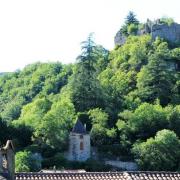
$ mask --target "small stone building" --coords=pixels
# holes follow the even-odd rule
[[[91,151],[90,148],[90,136],[87,132],[85,127],[83,125],[81,121],[77,120],[77,121],[73,129],[70,133],[69,138],[69,145],[68,160],[75,161],[85,161],[89,158],[90,158]]]

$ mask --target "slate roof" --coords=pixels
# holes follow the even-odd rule
[[[139,171],[135,172],[94,172],[74,173],[16,173],[16,180],[48,180],[46,179],[53,180],[180,180],[180,173],[176,172],[142,172]]]
[[[77,120],[77,121],[73,128],[72,132],[75,133],[82,134],[86,134],[87,133],[85,128],[80,120]]]

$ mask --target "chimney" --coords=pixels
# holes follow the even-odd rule
[[[0,172],[1,170],[3,174],[6,174],[9,180],[15,180],[15,159],[14,148],[13,144],[11,140],[8,140],[5,147],[1,148],[0,151]]]

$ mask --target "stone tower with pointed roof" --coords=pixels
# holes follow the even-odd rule
[[[86,161],[89,157],[90,159],[90,136],[87,132],[85,127],[83,125],[81,121],[77,120],[77,121],[70,134],[69,139],[69,146],[68,159],[74,161]]]

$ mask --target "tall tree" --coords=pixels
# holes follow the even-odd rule
[[[161,104],[163,105],[167,105],[170,101],[171,97],[171,93],[173,84],[173,77],[172,70],[171,72],[167,62],[162,56],[157,54],[153,54],[149,59],[149,63],[141,69],[140,73],[138,74],[137,85],[140,98],[144,101],[153,102],[155,101],[153,100],[159,99]]]
[[[82,53],[77,58],[78,62],[74,70],[74,73],[71,80],[72,94],[72,99],[74,104],[77,111],[85,111],[95,107],[101,106],[103,102],[101,89],[100,84],[97,78],[96,63],[98,58],[98,54],[96,50],[96,45],[94,41],[93,40],[92,34],[90,34],[87,39],[86,41],[82,42]]]

